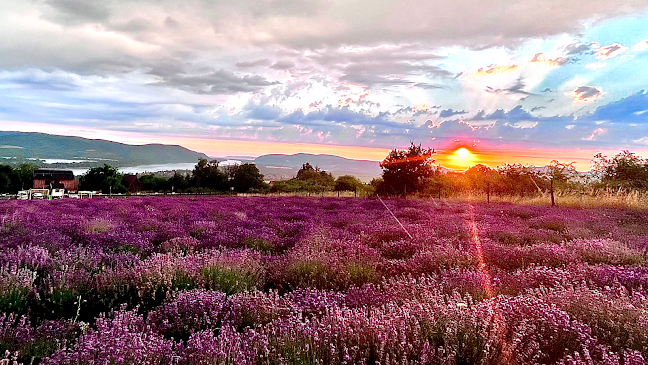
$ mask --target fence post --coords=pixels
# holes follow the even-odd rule
[[[554,181],[552,178],[550,181],[550,189],[551,201],[551,205],[552,207],[555,206],[554,189]]]
[[[488,182],[487,185],[487,203],[490,203],[490,182]]]

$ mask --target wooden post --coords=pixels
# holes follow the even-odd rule
[[[488,182],[487,185],[487,203],[490,203],[490,182]]]
[[[338,189],[337,194],[338,199],[340,196],[340,192]]]
[[[551,201],[551,205],[552,207],[555,206],[554,189],[554,183],[553,179],[551,179],[550,184],[550,189]]]

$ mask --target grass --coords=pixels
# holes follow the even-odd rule
[[[648,210],[648,193],[633,191],[617,191],[610,191],[596,192],[590,191],[579,193],[555,192],[555,202],[557,206],[576,208],[619,208],[643,210]],[[490,200],[491,203],[510,203],[518,205],[533,205],[546,206],[551,204],[551,198],[549,192],[543,192],[535,195],[522,197],[518,196],[499,196],[491,195]],[[467,193],[454,195],[447,200],[455,200],[463,202],[483,203],[487,201],[486,195],[475,195]]]

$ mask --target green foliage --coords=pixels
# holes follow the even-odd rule
[[[317,192],[334,190],[333,189],[335,186],[335,180],[331,174],[319,169],[318,167],[313,168],[309,163],[305,163],[302,167],[297,173],[296,180],[304,182],[305,186],[308,191],[312,191]]]
[[[139,177],[140,183],[141,181],[143,191],[150,191],[157,192],[161,191],[170,190],[169,180],[162,177],[158,177],[152,174],[150,175],[144,175]]]
[[[80,179],[80,190],[100,191],[104,194],[113,193],[126,193],[127,189],[123,179],[123,175],[119,173],[117,168],[106,164],[103,165],[105,166],[92,168],[85,173]]]
[[[228,184],[227,175],[219,169],[219,162],[216,160],[209,161],[201,158],[194,168],[191,179],[190,184],[192,187],[209,189],[211,190],[224,191],[228,190]]]
[[[539,193],[543,187],[547,185],[538,172],[531,166],[516,164],[505,164],[498,167],[497,170],[499,176],[494,185],[493,190],[496,194],[503,195],[509,195],[530,196]]]
[[[0,193],[6,193],[15,192],[14,189],[17,184],[18,177],[11,166],[5,165],[0,165]]]
[[[595,171],[599,173],[602,182],[607,186],[617,188],[643,190],[648,189],[648,160],[641,158],[633,153],[625,150],[611,158],[608,158],[599,153],[595,156],[594,165]]]
[[[11,288],[3,294],[0,295],[0,313],[24,313],[28,306],[28,301],[27,297],[28,293],[28,289],[24,288]]]
[[[364,184],[360,180],[353,176],[349,175],[344,175],[337,178],[335,182],[335,191],[358,191],[363,190]]]
[[[311,192],[316,193],[333,190],[335,187],[335,180],[331,174],[316,167],[311,167],[313,166],[306,162],[298,172],[296,178],[289,180],[276,181],[270,188],[270,192],[290,193],[295,192]]]
[[[244,193],[253,190],[261,190],[267,187],[264,181],[264,175],[260,174],[259,170],[255,164],[246,163],[235,167],[231,184],[235,191]]]
[[[189,182],[185,175],[178,174],[176,171],[173,176],[168,180],[168,185],[169,189],[175,192],[184,190],[189,186]]]
[[[382,177],[384,182],[378,187],[378,192],[384,194],[403,194],[418,192],[422,187],[421,182],[425,179],[433,176],[435,172],[435,168],[433,164],[435,161],[432,157],[434,150],[422,148],[420,145],[417,146],[412,142],[410,147],[406,150],[401,150],[393,149],[385,159],[379,164],[383,171]]]
[[[24,164],[15,169],[8,165],[0,165],[0,193],[15,193],[20,190],[30,189],[33,185],[33,174],[37,167],[29,164]]]
[[[258,283],[259,279],[258,275],[240,270],[233,270],[216,266],[209,266],[202,269],[201,272],[206,282],[209,289],[223,292],[228,295],[232,295],[240,292],[249,291],[255,289]]]

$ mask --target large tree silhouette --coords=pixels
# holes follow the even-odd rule
[[[431,177],[435,171],[434,163],[435,161],[431,156],[436,152],[432,149],[426,149],[416,145],[412,142],[409,148],[405,150],[393,149],[385,159],[379,164],[383,171],[382,175],[383,181],[378,190],[378,193],[389,194],[406,194],[418,191],[421,187],[422,180]]]

